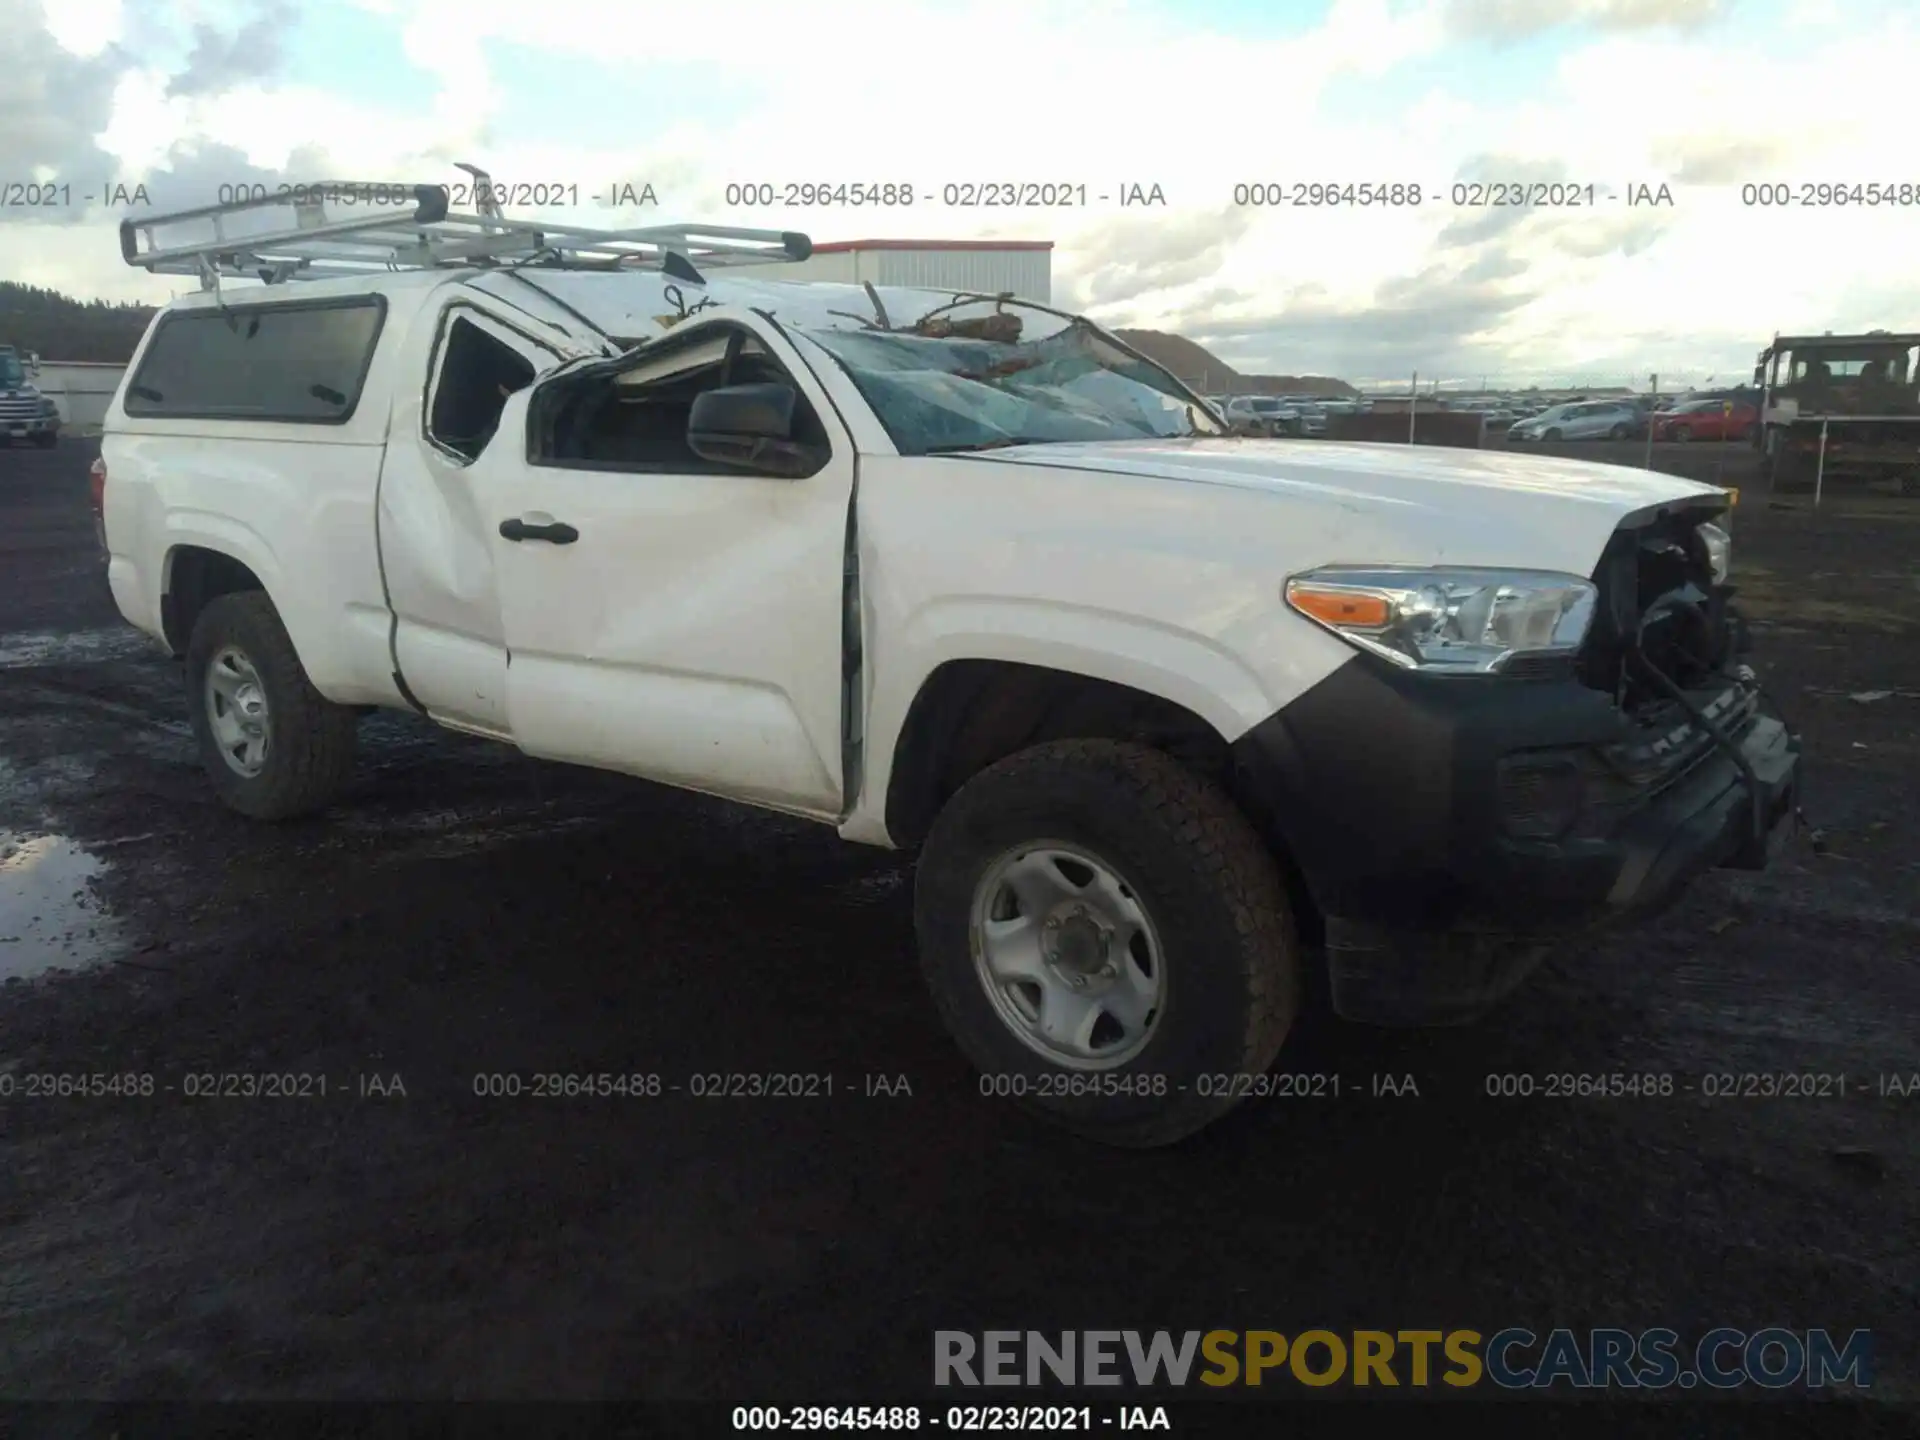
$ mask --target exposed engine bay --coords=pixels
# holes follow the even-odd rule
[[[1738,744],[1760,715],[1760,688],[1752,670],[1741,661],[1749,642],[1745,625],[1733,603],[1735,588],[1717,570],[1708,530],[1714,520],[1693,509],[1669,514],[1642,528],[1624,528],[1613,537],[1593,575],[1599,594],[1594,624],[1578,662],[1581,681],[1609,693],[1632,726],[1632,737],[1600,750],[1589,773],[1590,794],[1630,808],[1680,780],[1716,749],[1735,759],[1758,801],[1758,792]]]
[[[1691,507],[1665,514],[1646,526],[1625,526],[1613,536],[1592,576],[1597,590],[1595,619],[1575,664],[1579,681],[1610,696],[1625,722],[1624,733],[1605,745],[1511,755],[1501,766],[1501,801],[1510,835],[1570,841],[1603,837],[1692,774],[1716,751],[1734,763],[1754,808],[1752,835],[1765,836],[1764,787],[1742,745],[1760,725],[1779,725],[1763,715],[1761,685],[1743,660],[1749,640],[1726,579],[1728,535],[1717,527],[1718,512]]]
[[[1671,514],[1643,528],[1621,530],[1612,538],[1593,576],[1598,592],[1595,621],[1579,660],[1579,676],[1585,684],[1611,693],[1622,710],[1635,718],[1675,702],[1675,691],[1718,690],[1735,680],[1734,668],[1745,643],[1745,630],[1732,603],[1735,587],[1718,577],[1700,513],[1696,511]]]

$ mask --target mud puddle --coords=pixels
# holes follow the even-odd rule
[[[121,626],[73,632],[38,631],[0,634],[0,670],[57,665],[85,664],[158,653],[155,642],[129,626]]]
[[[0,828],[0,981],[29,978],[54,970],[86,968],[110,960],[121,944],[120,925],[90,896],[90,882],[105,872],[105,862],[69,838],[51,834],[31,835]]]

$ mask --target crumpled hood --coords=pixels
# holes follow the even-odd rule
[[[1264,441],[1245,439],[1094,442],[1014,447],[990,453],[998,460],[1096,469],[1189,482],[1225,484],[1318,494],[1333,493],[1386,504],[1454,508],[1509,495],[1532,497],[1563,505],[1599,506],[1622,515],[1653,505],[1719,494],[1715,487],[1659,473],[1574,459],[1442,447],[1367,443]]]
[[[1324,558],[1383,563],[1549,566],[1573,573],[1588,574],[1611,533],[1628,517],[1672,505],[1701,506],[1703,516],[1726,502],[1723,489],[1656,472],[1550,456],[1394,444],[1209,438],[1192,440],[1092,442],[1021,446],[981,453],[980,460],[1105,473],[1266,493],[1295,503],[1303,529],[1311,527],[1355,553]]]

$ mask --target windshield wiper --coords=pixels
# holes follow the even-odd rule
[[[1012,447],[1046,443],[1050,442],[1019,438],[1006,438],[996,440],[965,444],[930,447],[921,453],[929,455],[979,452]]]

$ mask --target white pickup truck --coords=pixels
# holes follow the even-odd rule
[[[822,822],[855,843],[919,850],[914,903],[921,964],[945,1024],[980,1071],[1062,1125],[1117,1145],[1163,1144],[1195,1131],[1264,1083],[1314,965],[1340,1014],[1390,1024],[1464,1020],[1506,994],[1556,938],[1658,907],[1705,867],[1763,865],[1796,796],[1799,743],[1764,707],[1729,608],[1726,492],[1661,474],[1531,455],[1236,437],[1199,395],[1090,321],[1010,299],[704,273],[738,256],[666,242],[645,269],[548,234],[512,264],[459,247],[474,233],[423,200],[392,246],[427,263],[190,295],[156,316],[108,413],[94,490],[119,610],[184,662],[186,701],[212,783],[234,809],[268,820],[322,811],[350,779],[357,719],[370,707],[398,707],[541,757],[637,775]],[[324,275],[308,249],[266,243],[197,260],[203,274]],[[159,270],[188,264],[123,232],[129,260]]]

